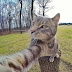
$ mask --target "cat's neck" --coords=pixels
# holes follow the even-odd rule
[[[55,40],[56,36],[52,37],[54,38],[44,40],[43,42],[48,43],[46,44],[50,43]]]

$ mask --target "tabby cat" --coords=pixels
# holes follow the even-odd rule
[[[58,24],[60,18],[60,14],[58,13],[57,15],[52,18],[43,17],[39,16],[36,15],[36,16],[33,21],[33,24],[29,31],[30,34],[32,38],[31,41],[31,43],[28,49],[25,50],[20,52],[13,55],[8,56],[0,57],[0,72],[26,72],[30,70],[31,68],[37,61],[41,56],[50,56],[50,62],[53,62],[54,60],[55,55],[57,57],[59,57],[58,53],[59,49],[59,45],[58,41],[56,37],[56,35]]]

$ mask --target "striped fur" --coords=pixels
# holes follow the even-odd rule
[[[25,50],[20,52],[13,55],[0,57],[0,72],[28,72],[31,68],[37,61],[41,56],[50,56],[50,62],[53,62],[54,60],[55,55],[57,57],[58,57],[59,45],[57,38],[56,39],[57,26],[59,19],[59,14],[57,14],[54,18],[50,18],[40,17],[40,16],[35,18],[33,21],[34,25],[32,27],[29,31],[30,32],[32,37],[31,42],[31,43],[28,49]],[[44,29],[43,27],[44,25]]]

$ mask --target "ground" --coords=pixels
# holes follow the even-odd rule
[[[62,53],[60,64],[59,70],[61,70],[58,72],[72,72],[72,25],[68,26],[59,26],[58,29],[57,36],[60,43],[60,49]],[[22,50],[28,48],[28,47],[30,43],[30,39],[31,39],[30,35],[26,32],[27,33],[19,34],[20,33],[6,35],[0,36],[0,55],[6,55],[14,53]],[[40,72],[39,64],[38,63],[28,72]]]

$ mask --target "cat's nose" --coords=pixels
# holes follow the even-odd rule
[[[30,30],[31,34],[35,32],[37,30],[38,26],[33,26]]]

